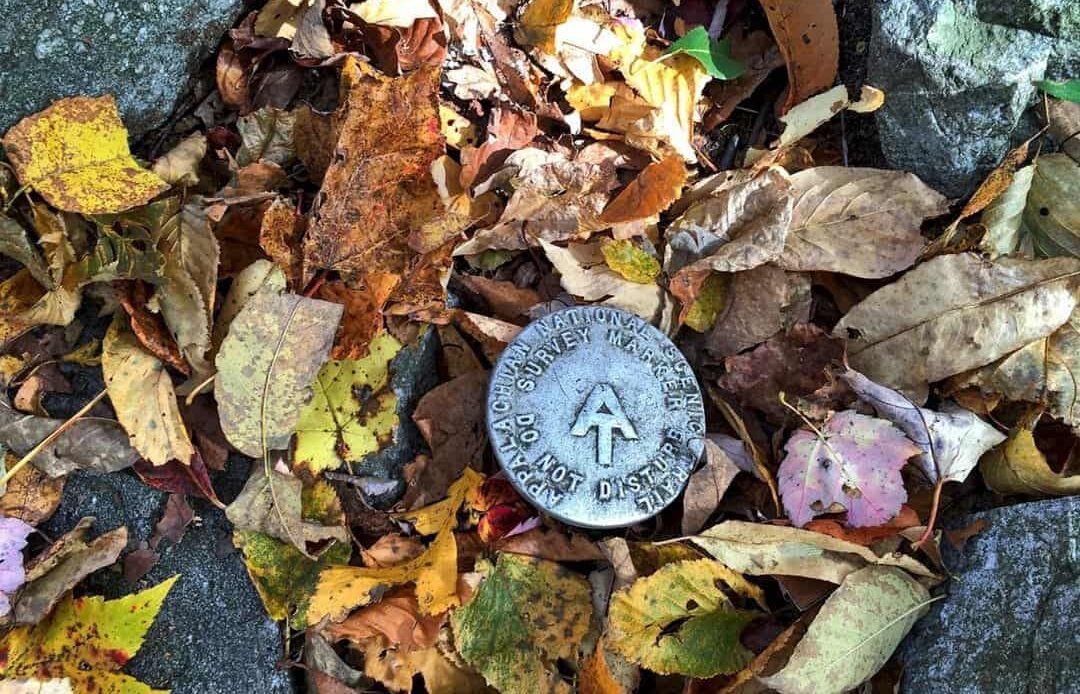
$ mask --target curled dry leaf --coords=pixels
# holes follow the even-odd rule
[[[37,191],[51,204],[60,209],[89,215],[116,213],[145,203],[168,188],[168,184],[152,172],[142,168],[129,152],[126,130],[121,122],[114,97],[108,95],[99,97],[71,97],[58,100],[41,112],[25,118],[8,130],[3,139],[3,146],[21,184]]]
[[[198,184],[199,180],[198,169],[208,147],[205,135],[197,132],[180,141],[175,147],[155,161],[150,169],[168,184],[182,186],[193,186]]]
[[[190,462],[195,450],[182,419],[171,378],[160,360],[143,349],[121,313],[117,313],[104,339],[102,349],[102,366],[109,397],[120,421],[131,438],[132,445],[146,459],[156,465],[163,465],[173,460],[186,464]]]
[[[1011,433],[1005,442],[985,455],[980,462],[980,471],[988,487],[1001,494],[1016,494],[1035,497],[1064,496],[1080,493],[1080,474],[1068,475],[1057,474],[1049,466],[1044,455],[1037,447],[1033,432],[1034,422],[1028,416]]]
[[[895,171],[849,167],[818,167],[798,172],[791,177],[792,190],[795,200],[786,246],[776,263],[786,269],[799,271],[822,270],[869,278],[886,277],[911,266],[923,250],[925,242],[920,233],[920,225],[924,219],[941,215],[948,211],[948,199],[923,184],[914,174]]]
[[[435,387],[422,396],[413,413],[413,419],[432,452],[432,462],[411,482],[422,495],[432,499],[441,498],[454,480],[458,479],[465,467],[479,468],[487,442],[484,423],[484,416],[488,379],[487,371],[469,372]]]
[[[35,526],[51,517],[60,503],[65,483],[66,477],[51,478],[33,465],[28,465],[17,472],[8,482],[5,490],[0,497],[0,514],[10,518],[16,518]],[[16,460],[9,453],[7,461],[8,470]]]
[[[875,383],[856,370],[848,369],[839,375],[861,399],[874,408],[878,415],[892,422],[923,451],[915,460],[930,482],[947,481],[963,482],[985,452],[1005,440],[1005,436],[970,411],[954,406],[939,412],[920,407],[898,392]]]
[[[931,600],[926,589],[902,571],[892,567],[868,566],[849,575],[835,592],[829,597],[783,669],[760,680],[783,694],[838,694],[853,689],[871,677],[885,664],[916,621],[924,614]]]
[[[917,576],[931,578],[935,575],[916,560],[903,554],[885,551],[879,555],[870,548],[839,538],[813,531],[785,526],[734,521],[725,521],[689,538],[691,542],[734,571],[751,575],[797,576],[839,584],[851,573],[868,565],[884,565],[897,566]]]
[[[851,365],[874,381],[903,392],[918,403],[925,399],[927,384],[981,366],[1052,333],[1067,321],[1077,302],[1076,288],[1080,279],[1080,259],[1060,258],[1037,261],[1003,258],[991,264],[970,253],[937,256],[904,274],[899,280],[875,292],[851,309],[837,324],[833,335],[849,338],[849,358]]]
[[[848,511],[848,524],[857,527],[880,525],[894,516],[908,496],[899,472],[910,457],[923,451],[889,422],[848,411],[831,415],[820,431],[811,432],[800,429],[793,433],[785,445],[787,454],[781,462],[778,475],[781,494],[788,516],[796,526],[803,527],[813,516],[829,512],[835,504]]]
[[[762,0],[762,5],[777,43],[787,65],[788,83],[784,112],[813,95],[832,86],[836,79],[839,60],[839,36],[836,16],[831,0]]]

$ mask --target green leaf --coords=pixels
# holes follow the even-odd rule
[[[1061,99],[1073,102],[1080,102],[1080,79],[1072,79],[1058,82],[1046,80],[1041,80],[1034,83],[1037,87],[1051,96]]]
[[[740,632],[758,614],[752,611],[736,609],[723,590],[728,587],[763,603],[764,599],[760,591],[741,576],[716,561],[701,559],[671,563],[612,596],[609,609],[607,639],[612,648],[632,661],[661,674],[677,673],[702,678],[735,672],[751,660],[752,655],[739,641]]]
[[[589,584],[581,577],[550,561],[503,553],[482,583],[471,601],[451,614],[455,642],[462,657],[483,675],[488,684],[505,694],[532,692],[570,692],[569,687],[560,678],[556,664],[557,659],[577,662],[579,645],[589,628],[592,611]]]
[[[233,321],[216,357],[217,372],[215,390],[223,432],[232,444],[247,455],[262,458],[265,450],[281,450],[287,448],[303,406],[310,397],[312,383],[328,355],[343,309],[341,305],[290,294],[281,294],[264,285],[247,303]]]
[[[848,575],[838,589],[829,597],[783,669],[768,677],[759,678],[768,686],[784,694],[839,694],[854,689],[874,675],[887,661],[913,625],[924,613],[931,600],[926,589],[900,569],[881,566],[868,566]]]
[[[179,576],[174,576],[149,589],[114,600],[96,596],[75,599],[69,595],[56,609],[49,618],[33,627],[21,627],[8,632],[0,643],[0,651],[6,655],[0,665],[0,679],[51,678],[70,678],[75,692],[110,692],[128,694],[164,694],[164,690],[156,690],[119,671],[138,651],[146,635],[169,591]]]
[[[296,465],[305,467],[314,473],[335,469],[348,462],[358,461],[389,443],[398,424],[396,394],[389,388],[390,364],[402,345],[389,333],[383,333],[372,339],[368,356],[359,360],[335,360],[324,364],[316,379],[314,396],[301,412],[297,427],[297,443],[294,459]]]
[[[735,79],[744,73],[746,69],[744,65],[730,56],[730,40],[726,39],[718,41],[711,38],[704,26],[697,26],[670,46],[664,55],[671,55],[683,53],[697,60],[712,77],[723,80]]]

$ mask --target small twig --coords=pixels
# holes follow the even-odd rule
[[[303,293],[303,297],[310,298],[316,294],[321,287],[326,281],[329,273],[325,269],[319,271],[309,284]]]
[[[195,386],[192,390],[186,397],[185,404],[190,407],[193,403],[195,398],[214,381],[217,372],[213,373],[204,380]]]
[[[5,473],[0,481],[0,486],[4,486],[24,467],[47,447],[54,442],[76,422],[84,416],[99,402],[107,395],[107,390],[103,390],[71,417],[60,425],[51,433],[29,451]]]
[[[945,478],[939,477],[934,489],[930,514],[925,531],[919,539],[913,543],[913,547],[918,549],[932,537],[933,532],[939,510],[942,491],[945,482]]]

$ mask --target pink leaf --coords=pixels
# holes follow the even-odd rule
[[[22,550],[25,546],[27,536],[33,531],[33,527],[21,520],[16,518],[0,517],[0,617],[5,616],[10,612],[9,596],[22,586],[25,580]]]
[[[849,411],[833,414],[823,427],[824,438],[804,429],[794,432],[785,446],[787,453],[779,468],[779,484],[784,506],[793,524],[802,528],[813,516],[828,512],[835,503],[848,511],[848,526],[861,527],[880,525],[894,517],[908,497],[899,472],[909,458],[923,451],[890,422]]]

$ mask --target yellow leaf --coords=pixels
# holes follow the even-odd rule
[[[607,266],[624,278],[632,282],[643,284],[653,284],[661,269],[659,261],[644,250],[628,240],[623,239],[601,244],[601,250]]]
[[[332,621],[341,621],[352,610],[377,600],[387,587],[414,582],[420,611],[425,614],[437,614],[457,605],[459,600],[456,594],[457,570],[457,548],[453,532],[457,514],[467,498],[477,491],[485,478],[480,474],[467,467],[463,476],[451,486],[446,499],[414,512],[397,515],[398,519],[412,520],[419,534],[438,534],[424,553],[406,563],[382,568],[366,568],[350,566],[334,566],[323,570],[308,609],[307,623],[314,624],[327,617]]]
[[[579,113],[584,122],[594,122],[600,120],[607,111],[616,92],[616,88],[614,84],[597,82],[589,85],[575,84],[567,90],[566,99],[570,106]]]
[[[472,145],[476,144],[477,132],[472,122],[463,116],[450,106],[439,104],[440,129],[449,146],[459,149],[467,145]]]
[[[726,304],[730,275],[722,273],[710,273],[703,283],[696,297],[687,312],[684,323],[692,329],[700,333],[708,331],[714,324],[720,312]]]
[[[350,5],[350,10],[366,23],[403,28],[411,27],[416,20],[426,18],[434,18],[438,16],[428,0],[366,0],[363,2]]]
[[[294,38],[301,17],[308,5],[308,0],[269,0],[259,11],[254,26],[254,32],[257,36],[285,38],[290,40]]]
[[[737,609],[724,592],[725,586],[764,605],[764,593],[741,576],[715,561],[704,559],[669,564],[612,596],[608,616],[608,642],[615,650],[629,659],[661,674],[679,673],[702,679],[734,672],[750,661],[752,654],[743,647],[739,639],[742,629],[756,616],[755,612]]]
[[[364,673],[396,692],[412,692],[413,677],[418,674],[422,675],[425,685],[424,691],[430,694],[480,694],[487,691],[483,679],[470,671],[458,667],[452,662],[435,646],[417,650],[405,650],[392,646],[384,636],[377,635],[363,643],[364,663]]]
[[[4,148],[21,184],[36,190],[52,205],[60,209],[89,215],[115,213],[143,204],[169,187],[155,174],[141,167],[132,156],[128,147],[127,132],[120,119],[114,98],[108,95],[96,98],[74,97],[58,100],[42,112],[25,118],[9,130],[3,140]]]
[[[979,465],[984,480],[989,487],[1000,494],[1019,494],[1038,497],[1061,496],[1080,493],[1080,475],[1062,476],[1055,473],[1049,466],[1043,453],[1037,448],[1032,431],[1035,422],[1024,421],[1014,430],[1006,441],[983,456]]]
[[[138,651],[166,596],[179,576],[175,576],[141,592],[110,601],[97,596],[74,599],[69,595],[58,606],[49,618],[32,627],[21,627],[8,632],[0,643],[0,651],[6,656],[0,665],[0,679],[39,678],[69,678],[76,692],[107,692],[115,694],[165,694],[164,690],[156,690],[119,671]]]
[[[559,26],[568,20],[574,9],[575,0],[531,0],[524,10],[517,25],[516,38],[522,43],[535,46],[544,53],[553,54],[557,51],[556,33]]]
[[[132,445],[141,455],[155,465],[163,465],[175,459],[186,465],[191,462],[194,449],[181,417],[171,378],[161,361],[144,349],[128,326],[125,313],[118,311],[103,341],[102,354],[102,365],[109,396],[119,420],[131,439]]]
[[[313,473],[336,469],[347,462],[358,461],[389,443],[398,424],[396,395],[389,387],[389,364],[402,345],[389,333],[381,333],[371,341],[369,355],[359,360],[332,360],[323,365],[315,381],[313,398],[302,410],[298,421],[295,465],[307,468]]]

